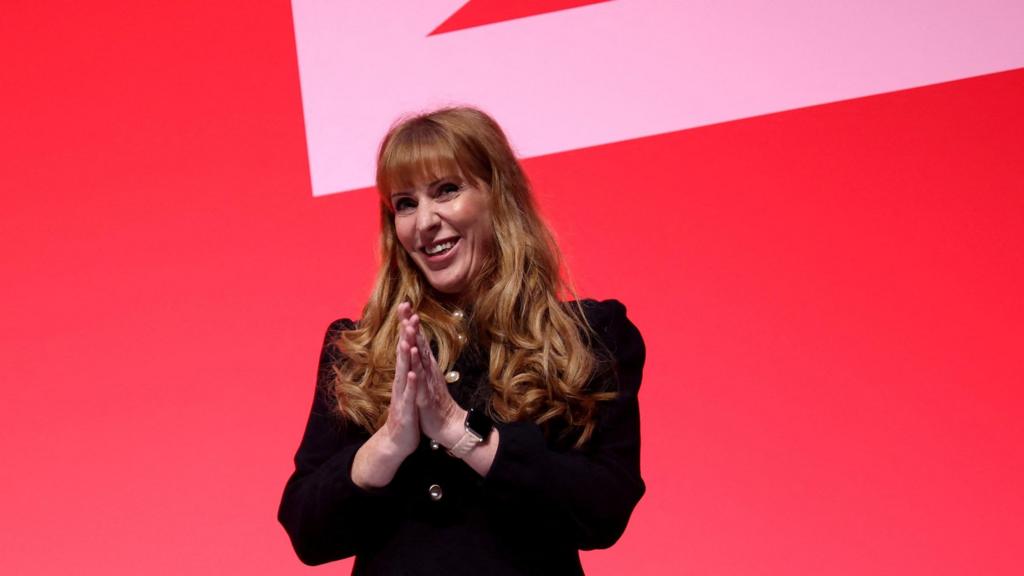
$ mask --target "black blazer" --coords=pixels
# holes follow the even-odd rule
[[[572,449],[572,440],[530,422],[496,423],[501,435],[493,465],[485,478],[441,450],[432,450],[428,438],[404,461],[390,485],[379,491],[364,491],[350,480],[353,456],[370,435],[356,426],[341,422],[327,388],[333,374],[330,366],[341,359],[334,344],[340,331],[355,327],[349,319],[333,322],[326,333],[311,412],[295,460],[295,470],[286,484],[278,516],[302,562],[313,565],[356,555],[354,574],[428,574],[463,575],[582,574],[578,550],[610,547],[623,532],[633,509],[645,490],[639,467],[640,431],[637,396],[645,357],[644,341],[619,301],[582,301],[584,311],[598,338],[594,350],[604,367],[590,384],[591,388],[618,391],[616,399],[601,404],[595,433],[584,449]],[[461,406],[483,409],[490,399],[487,355],[469,347],[454,364],[461,378],[449,388]]]

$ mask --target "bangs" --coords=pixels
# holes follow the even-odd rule
[[[377,187],[384,198],[390,205],[390,195],[397,191],[413,189],[419,185],[447,177],[468,176],[467,171],[463,170],[454,146],[439,130],[431,130],[429,126],[419,126],[415,128],[400,131],[387,141],[381,151],[377,172]]]

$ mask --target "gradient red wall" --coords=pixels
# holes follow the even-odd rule
[[[643,393],[644,472],[649,488],[622,540],[612,549],[584,555],[590,574],[1019,574],[1022,568],[1024,385],[1024,139],[1024,68],[995,74],[529,159],[526,165],[583,295],[623,300],[649,343]],[[308,408],[322,330],[337,316],[358,316],[373,274],[376,222],[375,193],[365,190],[314,198],[311,193],[291,12],[287,2],[35,3],[7,2],[0,24],[0,147],[0,266],[0,454],[0,572],[7,574],[281,574],[310,572],[296,560],[274,514]]]

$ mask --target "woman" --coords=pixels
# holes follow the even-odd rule
[[[527,180],[499,126],[476,109],[451,107],[398,123],[383,140],[378,159],[377,186],[381,196],[381,265],[375,288],[359,322],[340,320],[332,324],[325,339],[313,406],[278,513],[302,562],[316,564],[355,555],[354,574],[582,574],[578,550],[608,547],[618,539],[645,488],[639,472],[639,416],[637,398],[644,358],[644,343],[618,301],[565,303],[555,244],[534,207]]]

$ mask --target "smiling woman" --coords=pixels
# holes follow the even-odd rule
[[[478,276],[483,262],[489,251],[493,232],[490,224],[489,191],[483,182],[468,183],[462,174],[449,175],[409,190],[395,192],[390,196],[395,216],[395,230],[401,244],[427,278],[428,283],[441,293],[452,295],[463,294],[471,278]]]
[[[360,321],[340,320],[332,324],[325,339],[312,411],[278,513],[301,560],[312,565],[356,555],[354,574],[582,574],[578,550],[610,546],[619,538],[645,488],[639,472],[639,411],[637,399],[645,353],[643,341],[618,301],[561,301],[559,296],[569,291],[562,281],[557,247],[536,210],[526,178],[501,129],[488,115],[471,108],[450,108],[398,122],[383,140],[378,159],[377,183],[381,198],[381,265],[375,287]]]

